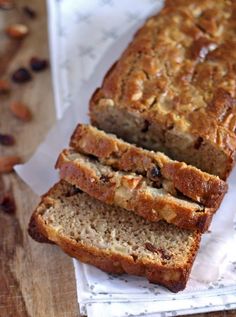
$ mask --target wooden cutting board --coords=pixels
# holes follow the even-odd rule
[[[71,259],[60,251],[56,246],[39,244],[33,241],[27,234],[27,227],[30,216],[39,199],[15,174],[11,173],[0,177],[0,192],[10,192],[14,196],[17,208],[14,214],[0,212],[0,317],[63,317],[79,317],[79,311],[76,297],[75,278]],[[24,161],[30,158],[39,144],[43,140],[49,129],[55,121],[54,105],[50,69],[41,73],[33,75],[33,80],[26,84],[18,85],[13,83],[10,96],[0,96],[0,133],[8,133],[14,135],[16,139],[16,145],[12,147],[5,147],[0,145],[0,155],[20,155]],[[32,56],[48,57],[47,18],[45,1],[39,0],[32,1],[22,0],[16,0],[16,9],[9,11],[0,11],[0,78],[9,78],[13,71],[22,66],[28,66],[29,60]],[[24,123],[13,117],[9,110],[9,103],[14,100],[23,101],[29,106],[33,114],[33,121]],[[24,23],[29,26],[30,34],[22,41],[13,40],[8,38],[3,31],[7,25],[18,22]],[[32,20],[22,13],[22,8],[26,5],[31,6],[37,13],[37,17]],[[197,315],[200,316],[236,316],[236,311]]]
[[[9,191],[13,193],[17,206],[17,210],[13,215],[0,212],[0,317],[24,317],[79,316],[76,296],[74,272],[71,259],[52,245],[41,245],[33,241],[27,234],[27,225],[31,214],[39,199],[15,174],[11,173],[0,178],[0,191]],[[55,114],[50,69],[41,73],[33,74],[33,80],[26,84],[12,84],[12,90],[9,97],[0,96],[0,133],[9,133],[14,135],[16,139],[16,146],[10,147],[0,146],[0,155],[20,155],[25,162],[33,153],[45,136],[55,120]],[[22,66],[28,66],[31,56],[48,57],[47,19],[45,1],[40,0],[34,1],[16,0],[17,8],[10,11],[0,11],[0,78],[9,78],[13,71]],[[9,110],[9,105],[12,100],[19,100],[25,102],[33,112],[33,121],[24,124],[12,116]],[[23,22],[29,26],[30,34],[23,41],[11,40],[5,36],[3,31],[6,26],[18,22]],[[22,14],[23,5],[28,5],[35,9],[37,16],[33,21]]]

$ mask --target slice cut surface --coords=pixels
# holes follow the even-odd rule
[[[184,230],[163,222],[151,223],[140,217],[117,207],[106,205],[82,192],[75,187],[64,181],[59,181],[44,197],[31,218],[30,227],[33,225],[41,235],[60,246],[68,254],[82,261],[96,266],[107,272],[120,274],[125,272],[130,274],[146,276],[152,282],[161,284],[174,291],[179,291],[185,287],[199,245],[201,234],[197,231]]]

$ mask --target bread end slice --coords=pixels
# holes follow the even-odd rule
[[[150,282],[161,284],[175,293],[185,288],[195,256],[199,247],[201,234],[197,231],[193,232],[179,229],[171,225],[164,223],[152,224],[137,216],[129,215],[122,209],[108,206],[90,197],[64,181],[60,181],[45,195],[32,216],[29,226],[29,231],[34,239],[38,240],[38,234],[48,240],[58,245],[69,255],[76,258],[85,263],[93,265],[109,273],[121,274],[126,273],[134,275],[145,276]]]

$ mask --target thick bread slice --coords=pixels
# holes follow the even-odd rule
[[[203,232],[206,231],[212,218],[214,210],[202,206],[193,202],[173,196],[167,192],[164,188],[156,188],[149,185],[146,178],[138,174],[118,171],[115,171],[109,166],[104,165],[95,159],[77,152],[71,149],[62,151],[55,166],[60,169],[60,174],[61,178],[76,186],[93,197],[105,203],[118,206],[130,211],[134,212],[148,220],[154,222],[164,220],[182,228],[191,229],[198,229]]]
[[[196,0],[167,0],[163,9],[157,15],[150,17],[136,33],[132,41],[119,59],[111,68],[105,76],[102,86],[93,94],[90,104],[90,116],[92,124],[108,132],[113,133],[127,141],[152,150],[158,150],[164,152],[172,158],[189,163],[207,172],[226,179],[235,163],[236,151],[236,69],[235,65],[236,55],[235,27],[236,15],[236,1]]]
[[[173,195],[176,190],[182,194],[207,207],[214,208],[218,208],[227,190],[227,184],[217,176],[213,176],[185,163],[171,160],[169,157],[160,152],[149,151],[123,141],[114,135],[106,133],[90,125],[85,125],[79,124],[73,133],[70,144],[74,149],[82,153],[92,155],[96,157],[103,163],[121,171],[134,172],[145,176],[153,182],[160,182],[163,178],[169,185],[164,188]]]
[[[29,229],[33,223],[34,230],[29,230],[34,239],[35,226],[39,234],[60,246],[65,252],[83,262],[91,264],[107,272],[119,274],[123,273],[144,276],[151,282],[163,285],[176,293],[185,288],[192,265],[198,249],[201,235],[199,232],[180,229],[164,222],[151,223],[136,215],[127,212],[120,208],[107,205],[100,202],[84,193],[80,192],[73,186],[61,180],[44,196],[32,216]]]

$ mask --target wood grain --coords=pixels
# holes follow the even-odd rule
[[[71,259],[58,250],[54,245],[42,245],[35,242],[28,236],[27,231],[28,221],[33,209],[38,201],[38,197],[13,173],[0,178],[0,193],[9,192],[14,195],[17,207],[16,213],[12,215],[0,212],[0,317],[57,316],[79,316],[76,296],[74,272]],[[0,96],[0,133],[9,133],[14,135],[17,142],[14,147],[6,147],[0,146],[0,155],[20,155],[26,161],[32,155],[38,144],[42,141],[55,119],[53,95],[50,74],[50,70],[37,74],[33,74],[33,80],[26,84],[18,85],[11,82],[12,90],[10,97]],[[18,0],[16,9],[9,11],[0,11],[0,78],[9,78],[14,70],[21,66],[28,66],[29,60],[31,56],[48,57],[47,32],[47,22],[45,2],[40,0],[34,1],[24,1]],[[28,123],[21,122],[12,116],[9,110],[9,103],[15,100],[25,102],[33,112],[33,120]],[[30,35],[22,41],[13,40],[4,35],[3,31],[6,26],[17,21],[27,24],[30,29]],[[37,10],[37,19],[31,20],[22,14],[22,8],[26,3]]]
[[[56,246],[39,244],[31,240],[27,233],[27,227],[30,216],[39,199],[15,174],[11,173],[0,177],[0,193],[8,192],[15,197],[17,208],[15,214],[0,213],[0,317],[55,317],[78,317],[79,313],[76,296],[74,272],[71,259],[60,251]],[[50,70],[39,74],[35,74],[32,81],[23,85],[12,84],[12,94],[8,97],[0,96],[0,133],[9,133],[15,136],[17,143],[14,147],[6,147],[0,146],[0,155],[20,155],[25,162],[32,154],[38,145],[43,139],[55,120],[54,106]],[[41,57],[48,57],[47,32],[47,20],[45,2],[41,0],[30,1],[22,0],[17,0],[17,7],[11,11],[0,11],[0,78],[9,78],[14,70],[21,66],[28,65],[30,57],[37,55]],[[33,121],[28,123],[23,123],[12,116],[9,110],[9,103],[15,100],[23,101],[29,106],[33,113]],[[24,22],[30,27],[30,35],[22,41],[11,40],[5,36],[3,31],[6,26],[16,22]],[[32,6],[37,12],[36,20],[31,20],[22,14],[22,7],[26,4]],[[236,311],[195,315],[201,317],[236,316]]]

